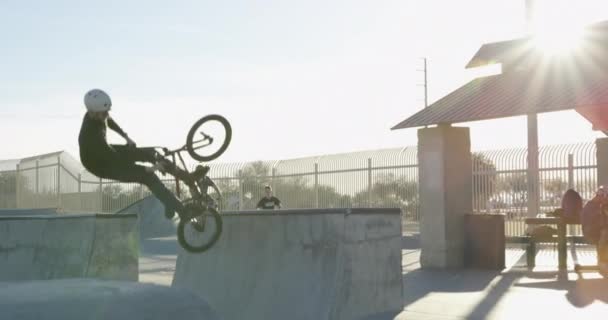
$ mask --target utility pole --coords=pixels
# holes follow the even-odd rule
[[[424,108],[428,107],[428,82],[427,73],[428,75],[427,68],[427,59],[428,58],[425,57],[421,58],[423,61],[423,70],[417,69],[417,71],[425,73],[424,74],[424,80],[423,84],[419,84],[416,86],[423,86],[424,88]]]

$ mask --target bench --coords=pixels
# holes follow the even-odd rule
[[[546,243],[559,244],[559,240],[556,234],[552,236],[548,237],[518,236],[510,237],[508,239],[508,243],[516,243],[525,245],[526,257],[526,264],[529,269],[533,269],[536,265],[537,244]],[[589,244],[584,237],[580,236],[566,236],[565,239],[566,243],[569,243],[573,245],[578,244]],[[560,258],[558,253],[558,266],[560,261],[562,261],[561,269],[565,268],[565,260]]]
[[[527,218],[525,221],[526,225],[557,225],[557,235],[538,237],[531,236],[515,237],[509,238],[510,242],[521,243],[526,243],[526,261],[528,269],[535,268],[536,247],[537,243],[556,243],[558,248],[558,268],[564,271],[567,267],[567,245],[569,241],[572,244],[573,256],[575,264],[575,271],[598,271],[597,265],[587,266],[581,266],[578,262],[576,257],[575,244],[589,244],[583,236],[567,236],[566,231],[568,225],[580,225],[580,222],[568,222],[558,217],[544,217],[542,218]]]

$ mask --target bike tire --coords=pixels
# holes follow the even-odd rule
[[[213,160],[217,158],[225,152],[231,141],[232,133],[232,129],[230,124],[228,120],[224,117],[216,114],[212,114],[203,117],[193,124],[187,135],[186,147],[188,152],[193,159],[203,162],[207,162]],[[198,127],[208,121],[217,121],[222,124],[226,132],[226,136],[219,149],[214,153],[210,155],[206,156],[202,156],[196,153],[193,144],[193,139]]]
[[[177,232],[178,241],[180,245],[187,251],[193,253],[200,253],[206,251],[212,247],[219,239],[223,229],[223,223],[222,218],[218,211],[210,207],[208,210],[213,218],[217,227],[213,231],[214,233],[209,241],[201,245],[193,245],[188,242],[185,235],[185,226],[190,223],[190,219],[185,220],[181,219],[178,225]]]

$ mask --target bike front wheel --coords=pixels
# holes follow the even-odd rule
[[[214,160],[224,153],[231,141],[232,133],[232,129],[228,120],[220,115],[215,114],[205,116],[198,120],[191,128],[187,136],[186,149],[192,158],[202,162]]]
[[[177,230],[178,242],[186,251],[193,253],[200,253],[208,250],[218,241],[222,232],[222,227],[223,223],[222,218],[218,211],[212,208],[209,208],[202,212],[189,219],[180,219]]]

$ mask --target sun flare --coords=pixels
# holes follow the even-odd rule
[[[564,25],[553,25],[537,29],[534,35],[534,45],[546,55],[557,55],[570,54],[576,51],[580,47],[584,34],[584,29],[580,27]]]

